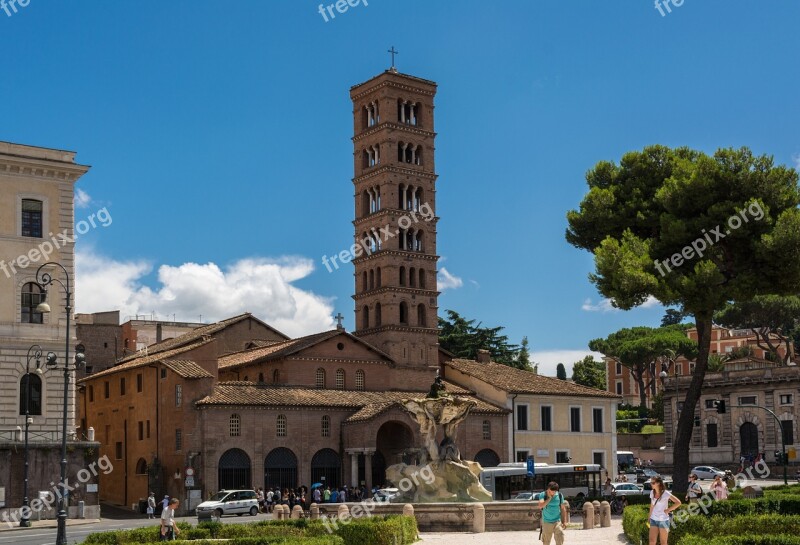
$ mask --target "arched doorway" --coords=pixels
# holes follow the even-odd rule
[[[248,489],[253,486],[251,475],[251,461],[248,455],[242,449],[230,449],[223,454],[218,463],[218,484],[219,490],[242,489]]]
[[[321,483],[332,488],[341,486],[341,461],[339,456],[333,449],[320,449],[313,457],[311,461],[311,484],[317,483]]]
[[[500,459],[497,453],[491,449],[483,449],[477,453],[475,457],[475,461],[480,464],[484,468],[497,467],[500,463]]]
[[[396,421],[390,421],[383,424],[378,430],[376,440],[377,453],[382,453],[385,464],[391,465],[399,463],[413,463],[418,450],[414,444],[414,437],[410,428],[404,423]]]
[[[285,488],[297,488],[297,466],[298,464],[296,455],[289,449],[280,447],[272,450],[265,459],[264,466],[264,488],[273,488],[278,487],[282,490]]]
[[[755,423],[749,422],[745,422],[740,427],[740,443],[741,455],[748,457],[757,455],[759,451],[759,444],[758,429]]]

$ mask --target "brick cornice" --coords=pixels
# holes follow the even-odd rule
[[[369,255],[359,257],[351,261],[355,265],[374,259],[381,256],[412,257],[418,258],[427,261],[431,261],[435,262],[439,259],[438,255],[427,254],[418,252],[395,250],[380,250]]]
[[[421,211],[414,211],[404,210],[397,208],[383,208],[379,211],[357,219],[352,221],[353,226],[358,226],[362,224],[367,223],[371,220],[378,219],[387,216],[397,216],[399,217],[416,215],[422,217]],[[428,224],[432,223],[435,225],[441,217],[435,216],[430,220],[424,220],[424,223]]]
[[[404,293],[410,295],[415,295],[433,297],[438,297],[440,291],[425,289],[394,286],[384,286],[382,287],[350,296],[355,300],[359,300],[386,293]]]
[[[435,138],[438,133],[422,129],[413,125],[409,125],[392,121],[385,121],[371,127],[351,138],[351,140],[355,143],[372,135],[383,130],[398,130],[421,136]]]
[[[438,328],[403,326],[392,324],[388,324],[377,327],[353,331],[353,335],[361,337],[379,333],[386,331],[396,331],[406,333],[422,333],[433,334],[438,336],[439,332]]]
[[[427,178],[434,182],[439,178],[437,174],[428,171],[418,170],[400,166],[391,163],[387,163],[373,168],[368,173],[357,176],[352,179],[354,185],[357,185],[373,177],[386,173],[396,173],[402,175],[418,176]]]

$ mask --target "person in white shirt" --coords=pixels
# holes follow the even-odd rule
[[[681,502],[667,490],[661,477],[654,477],[651,479],[652,491],[650,492],[649,531],[649,545],[656,545],[659,540],[661,545],[667,545],[670,525],[670,514],[681,505]]]
[[[179,505],[179,501],[177,498],[173,498],[168,501],[167,507],[162,511],[161,518],[160,541],[166,541],[175,540],[180,531],[175,520],[175,511]]]

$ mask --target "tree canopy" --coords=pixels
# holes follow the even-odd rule
[[[482,323],[476,323],[475,319],[470,320],[463,317],[458,313],[452,310],[446,310],[447,319],[439,318],[439,338],[440,346],[460,358],[475,359],[479,349],[489,350],[492,361],[520,369],[531,370],[530,363],[520,360],[520,347],[509,343],[506,335],[502,334],[504,327],[482,327]]]
[[[575,383],[589,387],[604,390],[606,389],[606,363],[594,360],[593,356],[590,355],[577,362],[573,365],[572,379]]]
[[[566,369],[563,363],[558,363],[557,366],[557,373],[556,375],[558,379],[563,380],[567,380],[567,374]]]
[[[771,156],[756,156],[748,149],[720,149],[712,156],[685,147],[674,149],[658,145],[625,154],[619,164],[603,160],[585,175],[589,189],[578,209],[568,212],[567,242],[595,254],[595,272],[589,276],[600,293],[620,309],[631,309],[653,297],[666,306],[677,306],[694,317],[698,333],[698,358],[677,424],[674,476],[676,492],[685,491],[689,466],[688,452],[696,408],[708,364],[713,314],[732,301],[748,301],[758,294],[792,295],[800,292],[800,191],[797,171],[783,165],[776,166]]]

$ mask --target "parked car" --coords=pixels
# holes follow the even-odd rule
[[[615,496],[621,496],[642,495],[649,494],[649,491],[644,491],[643,487],[639,485],[632,483],[612,483],[614,490]]]
[[[716,477],[716,476],[725,477],[725,473],[724,471],[712,466],[697,466],[691,470],[690,474],[696,474],[699,480],[712,479]]]
[[[387,503],[391,502],[395,497],[399,496],[400,492],[398,488],[383,488],[377,490],[374,495],[373,498],[375,501]]]
[[[519,493],[514,497],[509,500],[510,501],[518,502],[533,501],[534,492],[522,492],[520,493]]]
[[[225,515],[234,515],[241,516],[245,514],[252,516],[256,516],[259,511],[257,496],[254,490],[225,490],[217,493],[208,500],[201,503],[196,507],[196,512],[199,519],[214,517],[218,519]]]
[[[652,486],[650,482],[651,481],[646,481],[646,482],[642,484],[643,489],[648,495],[652,490]],[[673,484],[671,480],[664,480],[664,484],[667,490],[672,490],[672,484]]]

